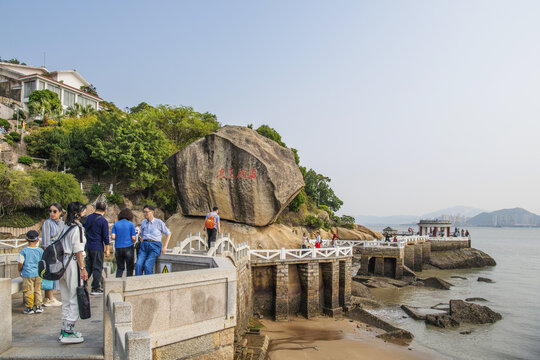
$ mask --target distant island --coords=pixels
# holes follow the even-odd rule
[[[467,225],[472,226],[508,227],[540,227],[540,216],[530,212],[522,208],[515,208],[511,209],[503,209],[491,212],[483,212],[467,220]]]
[[[440,219],[451,220],[457,226],[475,226],[498,227],[540,227],[540,216],[521,208],[503,209],[490,212],[470,207],[461,206],[457,206],[418,216],[408,215],[380,216],[355,216],[356,223],[366,225],[381,225],[385,224],[402,225],[408,225],[415,224],[421,219]]]

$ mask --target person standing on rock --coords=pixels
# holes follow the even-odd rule
[[[86,249],[87,255],[86,264],[89,276],[93,277],[91,288],[91,295],[102,295],[103,291],[100,284],[102,276],[104,258],[104,254],[107,258],[110,254],[109,243],[109,226],[108,222],[104,217],[106,210],[106,204],[103,202],[97,202],[95,211],[93,214],[89,215],[84,225],[87,240]]]
[[[221,233],[220,224],[219,209],[215,205],[212,212],[209,212],[206,216],[203,231],[207,230],[208,248],[212,247],[216,240],[218,233]]]
[[[64,222],[61,217],[63,212],[62,206],[58,203],[52,203],[49,208],[50,217],[46,220],[44,222],[42,226],[42,248],[44,250],[61,235],[64,229]],[[58,306],[62,306],[61,302],[54,298],[53,294],[53,290],[60,290],[59,284],[58,280],[54,281],[53,288],[49,290],[45,290],[45,298],[43,302],[43,306],[49,307]]]
[[[143,211],[145,218],[141,223],[141,236],[142,240],[135,267],[135,275],[139,276],[144,274],[147,275],[153,274],[154,267],[156,259],[161,253],[165,253],[168,246],[169,241],[171,237],[171,233],[163,221],[154,217],[155,208],[151,205],[145,205]],[[162,235],[166,235],[166,238],[162,246]]]

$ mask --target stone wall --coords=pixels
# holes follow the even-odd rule
[[[403,269],[405,254],[405,247],[397,248],[398,247],[380,248],[371,248],[355,247],[354,252],[356,258],[360,258],[361,266],[359,272],[362,275],[373,275],[393,277],[399,280],[403,275]],[[414,251],[414,245],[408,251]],[[370,268],[370,263],[374,265]]]
[[[153,360],[210,360],[233,359],[234,353],[234,330],[231,328],[196,337],[177,343],[155,348],[153,351]]]
[[[173,262],[176,255],[184,263],[186,257],[192,257],[198,267],[202,263],[213,263],[211,268],[132,277],[124,279],[106,278],[104,282],[105,300],[111,291],[120,294],[122,301],[131,304],[133,316],[131,326],[134,332],[147,331],[155,358],[164,359],[233,359],[234,330],[236,324],[237,269],[227,258],[168,254],[160,256],[160,262]],[[104,311],[103,327],[104,349],[104,356],[106,360],[112,359],[112,331],[109,311]],[[180,357],[176,354],[180,351],[184,351]]]
[[[470,248],[470,240],[468,241],[453,241],[433,240],[429,240],[429,241],[431,245],[431,252],[444,251],[451,250],[455,250],[463,248]]]
[[[252,270],[249,261],[238,263],[237,268],[237,325],[235,329],[235,332],[238,338],[244,333],[247,327],[249,320],[253,314],[253,298],[252,275]]]
[[[288,294],[289,310],[289,314],[294,315],[301,313],[302,303],[302,286],[298,270],[298,264],[290,264],[288,272],[289,276],[288,281]]]
[[[18,253],[16,254],[10,254],[0,255],[0,278],[5,278],[14,279],[20,277],[17,266],[18,260]]]

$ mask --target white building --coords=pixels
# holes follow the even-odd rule
[[[30,94],[35,90],[42,90],[47,89],[56,93],[60,100],[64,110],[76,103],[78,103],[84,106],[89,105],[99,111],[99,102],[103,100],[98,97],[81,90],[81,87],[90,85],[76,70],[56,71],[51,73],[44,67],[35,67],[24,65],[5,63],[0,62],[0,97],[6,98],[22,106],[25,111],[28,111],[28,103]]]

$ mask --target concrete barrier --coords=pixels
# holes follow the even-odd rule
[[[3,329],[0,333],[0,353],[2,353],[10,348],[12,343],[12,314],[11,291],[11,278],[0,278],[0,329]]]
[[[155,358],[164,359],[189,358],[205,354],[214,354],[215,358],[232,359],[234,354],[234,328],[236,324],[236,301],[237,271],[235,266],[226,258],[189,255],[168,255],[161,255],[156,266],[170,265],[169,273],[130,277],[125,279],[110,278],[105,280],[105,299],[110,292],[119,293],[122,301],[130,304],[132,311],[131,329],[135,332],[145,332],[149,334],[151,348]],[[112,359],[115,347],[111,339],[115,337],[109,312],[104,310],[104,349],[105,359]],[[190,259],[195,270],[189,270]]]

